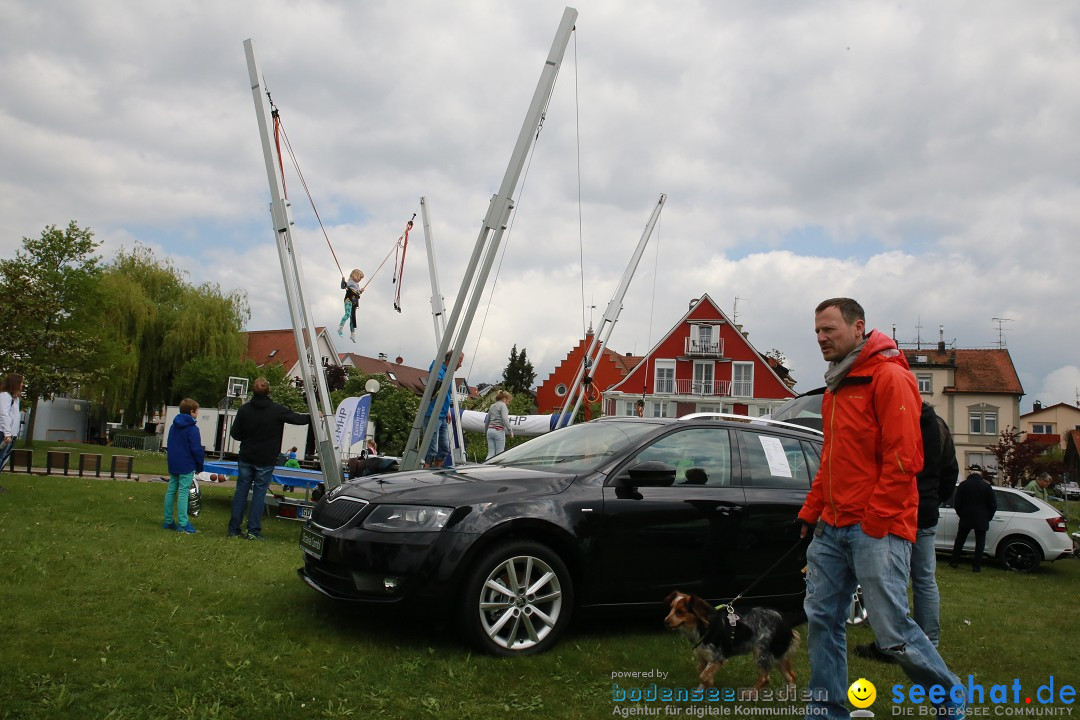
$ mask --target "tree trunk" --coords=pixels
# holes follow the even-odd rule
[[[34,428],[36,420],[36,414],[38,399],[34,398],[31,402],[31,405],[28,419],[26,425],[26,429],[25,436],[21,439],[23,440],[22,445],[25,448],[33,448],[33,442]]]

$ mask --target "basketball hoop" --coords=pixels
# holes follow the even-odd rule
[[[230,398],[244,398],[247,396],[249,380],[244,377],[234,377],[230,376],[227,385],[226,396]]]

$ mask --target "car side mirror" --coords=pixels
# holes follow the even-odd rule
[[[619,478],[619,484],[636,487],[669,487],[673,485],[676,475],[676,469],[668,464],[657,461],[646,461],[632,466],[627,469],[628,477],[624,476]]]

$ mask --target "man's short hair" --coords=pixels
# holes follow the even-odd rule
[[[196,400],[189,398],[183,398],[179,404],[179,412],[185,415],[189,415],[200,407]]]
[[[852,325],[858,320],[863,320],[865,323],[865,315],[864,310],[860,304],[855,300],[850,298],[841,297],[837,298],[832,298],[822,301],[815,310],[815,314],[819,313],[830,307],[836,307],[840,312],[844,320],[847,325]]]
[[[270,391],[270,386],[268,380],[264,377],[259,377],[252,383],[252,391],[254,395],[269,395]]]

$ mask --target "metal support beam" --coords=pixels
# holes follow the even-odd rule
[[[591,371],[602,357],[611,333],[621,313],[625,296],[666,200],[666,195],[661,194],[652,212],[630,262],[625,270],[621,280],[606,309],[599,328],[594,334],[591,342],[586,350],[580,367],[570,387],[574,390],[568,393],[560,414],[559,425],[568,425],[572,423],[586,395],[586,388],[583,382],[586,372]],[[573,410],[569,408],[573,401]]]
[[[439,364],[449,351],[451,358],[447,372],[452,377],[489,275],[496,258],[514,203],[512,195],[516,189],[528,155],[543,120],[548,101],[577,17],[577,10],[566,7],[532,99],[500,188],[491,201],[476,242],[444,334],[439,344],[418,413],[406,445],[401,465],[402,470],[418,469],[439,422],[438,413],[432,412],[425,426],[424,412],[432,402]]]
[[[271,117],[255,58],[253,40],[244,40],[247,63],[271,196],[271,214],[287,300],[295,339],[304,391],[312,421],[321,468],[327,489],[332,489],[341,483],[342,476],[339,457],[332,425],[334,414],[330,401],[319,350],[316,328],[304,299],[300,254],[291,237],[292,221],[271,133]]]
[[[422,221],[427,254],[429,274],[432,292],[431,300],[435,342],[437,348],[440,344],[446,327],[445,306],[439,284],[438,273],[436,265],[434,237],[431,228],[428,204],[424,196],[420,200]],[[465,461],[465,444],[461,422],[455,423],[454,430],[458,443],[457,452],[454,456],[455,464]],[[452,397],[452,405],[454,416],[459,419],[461,416],[457,394],[456,385]],[[452,444],[451,451],[455,449]]]

